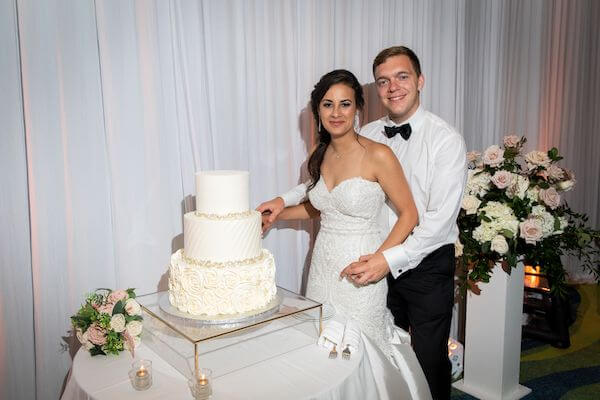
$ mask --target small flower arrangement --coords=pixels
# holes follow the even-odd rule
[[[125,290],[98,289],[87,296],[85,302],[75,315],[71,316],[71,322],[80,343],[94,356],[100,354],[117,354],[121,351],[128,350],[134,355],[134,349],[139,345],[142,328],[142,312],[141,307],[135,299],[136,295],[132,288]]]
[[[561,192],[572,190],[576,182],[574,173],[557,165],[562,158],[555,147],[546,152],[532,151],[524,155],[520,154],[527,138],[511,135],[504,138],[503,146],[492,145],[483,152],[467,152],[469,167],[468,179],[458,219],[459,239],[456,244],[456,253],[470,289],[479,294],[478,282],[488,282],[492,268],[499,262],[507,273],[520,261],[530,265],[540,265],[542,273],[548,276],[552,291],[562,294],[566,280],[560,257],[564,255],[576,255],[582,262],[582,266],[595,276],[596,280],[600,279],[599,255],[600,231],[586,227],[587,217],[572,211],[567,204],[561,205]]]

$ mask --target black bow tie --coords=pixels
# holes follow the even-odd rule
[[[389,138],[393,137],[399,133],[404,140],[408,140],[410,137],[412,130],[410,124],[407,123],[400,126],[396,126],[390,127],[386,126],[384,127],[385,131],[385,135]]]

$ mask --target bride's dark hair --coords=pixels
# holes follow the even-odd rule
[[[311,182],[307,189],[310,190],[314,187],[320,178],[320,169],[326,149],[331,141],[331,137],[329,133],[322,124],[319,124],[319,106],[320,102],[330,87],[336,84],[343,84],[353,89],[357,110],[362,110],[364,103],[363,90],[358,80],[349,70],[339,69],[330,72],[322,76],[315,86],[311,94],[311,107],[317,126],[322,126],[318,131],[318,144],[308,161],[308,171],[311,178]]]

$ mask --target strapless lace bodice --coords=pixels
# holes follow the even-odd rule
[[[385,195],[379,183],[367,180],[361,177],[356,177],[345,179],[329,191],[322,177],[309,194],[310,203],[321,212],[321,229],[350,234],[361,234],[378,232],[377,217],[385,200]]]
[[[362,255],[374,253],[383,241],[377,222],[378,215],[385,200],[385,194],[379,184],[360,177],[349,178],[341,182],[329,191],[322,177],[308,194],[310,202],[321,214],[321,227],[314,246],[307,288],[307,297],[333,305],[337,312],[348,318],[354,318],[359,324],[363,332],[376,342],[386,355],[389,344],[387,336],[388,324],[391,319],[386,305],[387,285],[384,278],[376,283],[358,287],[346,280],[339,280],[339,274],[346,266],[355,261]]]

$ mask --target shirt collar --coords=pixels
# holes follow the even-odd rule
[[[383,118],[383,122],[385,126],[398,126],[406,124],[410,124],[413,132],[418,129],[422,122],[424,117],[425,111],[421,103],[414,114],[408,119],[400,124],[396,124],[388,115]]]

